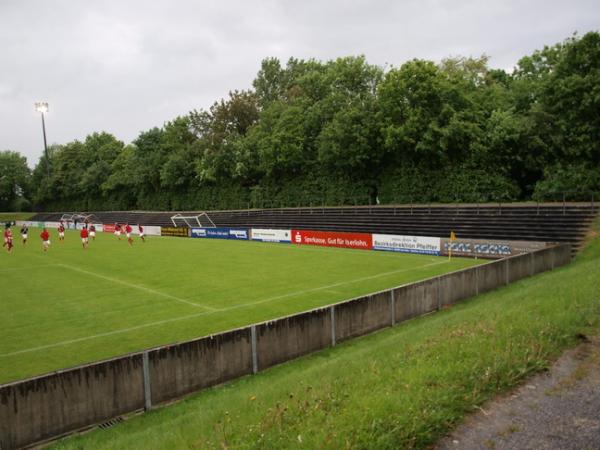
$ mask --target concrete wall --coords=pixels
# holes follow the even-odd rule
[[[505,285],[509,282],[566,264],[570,261],[570,246],[564,245],[516,256],[340,303],[335,305],[208,337],[63,371],[31,379],[0,386],[0,450],[23,447],[160,403],[175,399],[189,393],[266,368],[333,345],[337,342],[367,333],[433,311],[461,300]]]
[[[476,267],[478,284],[478,293],[484,293],[506,284],[506,260],[498,260],[491,263],[479,266]]]
[[[439,302],[440,306],[446,306],[454,303],[458,300],[468,298],[477,295],[478,289],[477,271],[470,269],[463,270],[440,276],[439,279],[440,289],[439,293],[440,297]]]
[[[391,291],[385,291],[335,305],[335,335],[336,341],[342,341],[354,337],[366,334],[379,329],[392,325],[391,302]]]
[[[395,322],[400,322],[421,315],[432,312],[438,309],[439,279],[437,277],[431,279],[402,286],[393,290],[395,302]]]
[[[554,267],[559,267],[567,264],[571,262],[571,249],[569,245],[562,245],[554,248],[553,252],[554,254]]]
[[[534,273],[539,273],[547,270],[551,270],[554,266],[555,254],[555,248],[549,248],[533,253],[534,257]]]
[[[257,363],[260,370],[314,351],[327,347],[332,344],[331,321],[331,308],[325,308],[307,312],[265,323],[256,326],[257,344]]]
[[[508,264],[508,277],[509,283],[511,283],[531,275],[533,268],[532,263],[533,259],[531,254],[518,255],[520,256],[511,257],[506,259],[506,263]]]
[[[208,337],[193,341],[155,350],[149,352],[149,371],[151,391],[151,403],[155,404],[171,400],[192,392],[248,374],[252,373],[252,353],[250,328],[245,328]]]
[[[41,377],[6,385],[0,387],[0,446],[2,450],[17,448],[94,424],[103,422],[116,416],[142,409],[144,405],[144,391],[141,355],[133,355],[56,373]]]

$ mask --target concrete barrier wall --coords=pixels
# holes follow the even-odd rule
[[[531,254],[525,254],[517,256],[511,257],[506,259],[508,266],[508,277],[509,283],[514,282],[531,275],[533,271],[532,262],[533,260]]]
[[[491,263],[479,266],[476,267],[478,284],[478,293],[484,293],[506,284],[506,260],[498,260]]]
[[[160,403],[175,399],[192,392],[263,369],[330,346],[341,341],[428,313],[455,302],[505,285],[510,282],[568,263],[571,259],[570,246],[562,245],[501,260],[414,283],[323,308],[184,343],[168,346],[5,385],[0,386],[0,450],[7,450],[30,445]]]
[[[342,341],[354,337],[366,334],[379,329],[392,325],[391,300],[391,290],[382,292],[335,305],[335,337],[336,341]]]
[[[548,248],[537,252],[533,252],[534,258],[534,273],[538,273],[553,269],[554,264],[554,260],[555,248]]]
[[[562,245],[554,248],[553,252],[554,256],[554,267],[558,267],[563,266],[571,262],[572,257],[571,254],[571,247],[568,245]]]
[[[256,325],[257,351],[257,368],[261,370],[274,365],[332,345],[331,308],[323,308],[265,323]]]
[[[395,322],[399,322],[432,312],[438,309],[439,290],[439,280],[437,277],[427,280],[402,286],[393,290],[394,295],[395,317]]]
[[[250,327],[208,337],[193,341],[155,350],[148,353],[149,361],[149,371],[151,391],[151,404],[162,403],[195,391],[218,384],[248,374],[252,373],[252,356]]]
[[[144,393],[142,363],[142,355],[133,355],[56,373],[33,379],[6,385],[0,387],[0,446],[1,450],[18,448],[88,426],[106,421],[119,415],[142,409],[144,405]]]
[[[477,295],[478,291],[478,287],[477,270],[466,269],[440,276],[439,279],[440,288],[439,293],[439,302],[440,306],[446,306],[454,303],[458,300],[471,297]]]

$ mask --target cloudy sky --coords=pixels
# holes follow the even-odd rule
[[[576,32],[600,31],[600,9],[597,0],[412,0],[217,0],[100,0],[93,2],[66,0],[0,0],[0,150],[16,150],[27,156],[33,166],[43,150],[41,119],[34,109],[34,101],[49,101],[50,110],[46,117],[48,143],[66,143],[96,131],[108,131],[128,144],[141,132],[195,109],[206,108],[232,90],[249,88],[263,58],[274,55],[284,61],[290,57],[326,59],[363,54],[371,64],[398,66],[412,58],[438,60],[449,55],[479,56],[484,53],[491,56],[491,66],[510,70],[521,56],[563,40]]]

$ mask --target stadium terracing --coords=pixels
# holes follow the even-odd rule
[[[419,236],[449,236],[452,231],[462,238],[570,243],[574,253],[582,246],[590,227],[599,210],[598,203],[591,202],[579,203],[562,202],[558,203],[508,203],[480,204],[368,206],[286,208],[179,212],[191,216],[206,213],[211,223],[200,223],[200,226],[234,227],[285,229],[292,228],[331,231],[378,233]],[[173,226],[172,216],[177,212],[135,211],[105,211],[92,213],[102,223],[129,223],[150,226]],[[51,213],[38,213],[30,220],[39,221],[58,221],[64,212]]]

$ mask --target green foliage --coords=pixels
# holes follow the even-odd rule
[[[283,65],[277,58],[264,59],[253,83],[254,90],[230,92],[228,97],[214,103],[208,110],[197,110],[142,133],[127,147],[107,133],[95,133],[82,142],[77,141],[50,148],[50,176],[43,156],[32,173],[30,194],[18,198],[26,204],[30,197],[36,207],[48,209],[102,208],[181,209],[237,208],[244,204],[251,206],[372,203],[376,201],[479,201],[552,199],[559,190],[569,189],[571,199],[589,199],[588,191],[599,190],[600,137],[600,33],[591,32],[580,38],[576,35],[520,59],[512,74],[488,67],[489,57],[450,57],[436,63],[416,59],[386,70],[367,63],[364,57],[346,57],[324,62],[291,58]]]
[[[30,202],[28,198],[30,194],[31,178],[31,172],[27,165],[26,158],[16,152],[10,151],[0,151],[0,211],[23,211],[29,208]]]

